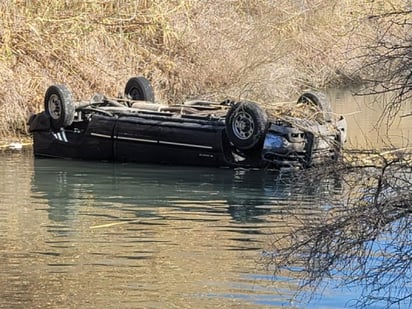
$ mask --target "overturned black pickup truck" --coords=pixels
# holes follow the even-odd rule
[[[153,88],[145,77],[133,77],[127,81],[123,95],[117,98],[109,98],[101,94],[96,94],[88,101],[74,102],[70,91],[63,85],[52,85],[46,90],[44,102],[44,111],[31,116],[29,120],[29,130],[33,136],[34,155],[38,157],[48,157],[125,162],[230,167],[263,168],[300,167],[305,168],[337,160],[346,139],[346,121],[344,117],[334,115],[324,94],[310,91],[303,93],[295,103],[281,103],[263,107],[255,102],[226,100],[222,102],[195,100],[176,105],[167,105],[155,103]]]

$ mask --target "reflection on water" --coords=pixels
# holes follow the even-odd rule
[[[239,308],[288,307],[295,288],[293,281],[287,280],[274,282],[270,274],[258,267],[256,260],[272,235],[285,233],[294,224],[290,212],[310,216],[322,211],[321,197],[340,192],[339,178],[314,179],[312,183],[302,184],[284,174],[268,171],[191,168],[183,167],[127,165],[104,163],[93,163],[43,159],[34,160],[30,153],[3,156],[0,165],[0,284],[0,308],[11,308],[217,308]]]

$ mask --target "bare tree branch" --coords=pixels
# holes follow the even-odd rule
[[[292,272],[302,278],[302,291],[309,287],[314,289],[327,282],[331,276],[338,275],[341,279],[341,285],[361,285],[363,289],[362,296],[357,303],[357,307],[367,307],[378,302],[387,306],[412,304],[411,276],[412,262],[412,194],[410,190],[412,186],[412,165],[401,153],[391,158],[381,157],[380,163],[372,167],[366,165],[362,162],[352,162],[340,165],[334,172],[341,175],[345,188],[345,194],[338,200],[326,202],[331,206],[316,218],[299,218],[301,225],[288,234],[275,240],[272,245],[272,251],[264,255],[265,264],[273,268],[276,276],[285,271]],[[311,177],[324,177],[323,171],[311,171]]]

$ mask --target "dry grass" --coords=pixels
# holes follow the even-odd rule
[[[122,91],[128,78],[137,75],[144,75],[152,81],[158,100],[171,103],[175,103],[187,98],[201,95],[211,98],[220,98],[227,96],[268,102],[295,97],[297,92],[306,87],[321,87],[333,83],[352,80],[357,63],[349,60],[357,56],[359,46],[374,38],[372,25],[365,23],[365,18],[379,9],[384,11],[388,1],[380,0],[370,4],[359,4],[357,0],[340,1],[302,0],[298,1],[282,0],[275,1],[253,0],[92,0],[85,1],[74,0],[3,0],[0,4],[0,137],[26,134],[25,122],[28,113],[42,110],[44,92],[50,84],[59,83],[69,85],[76,98],[89,96],[98,91],[113,96]]]

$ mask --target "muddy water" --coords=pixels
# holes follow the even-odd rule
[[[412,102],[405,104],[396,116],[391,118],[387,117],[383,111],[385,99],[381,97],[365,96],[354,96],[350,91],[338,90],[333,90],[328,93],[335,113],[344,115],[347,120],[348,126],[348,142],[346,146],[349,149],[364,149],[403,148],[412,147],[412,116],[402,117],[402,116],[412,112]]]

